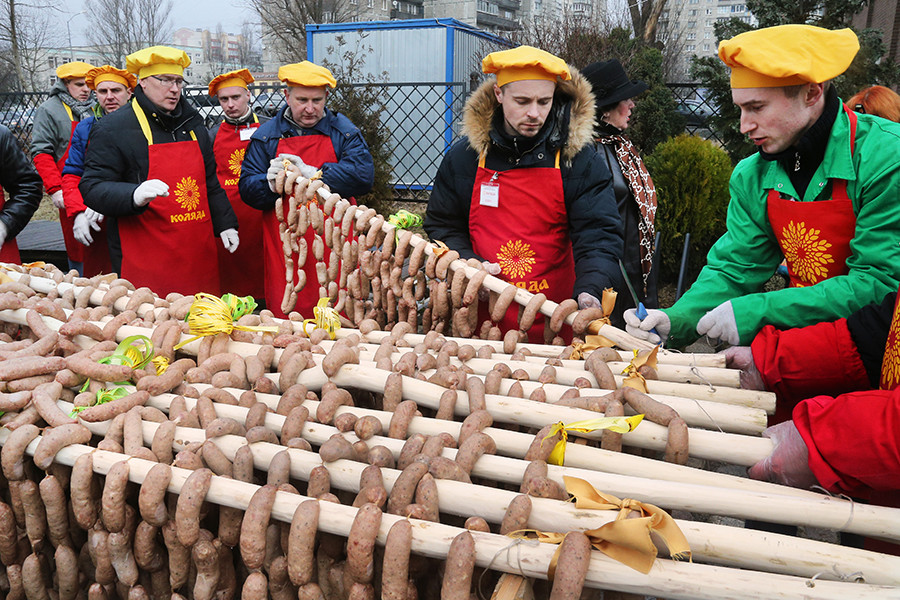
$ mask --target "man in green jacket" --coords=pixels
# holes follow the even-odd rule
[[[680,347],[704,335],[733,344],[748,344],[765,324],[788,329],[841,318],[897,289],[900,269],[900,212],[896,206],[900,183],[900,125],[868,115],[852,113],[840,102],[830,80],[846,70],[859,48],[857,37],[850,29],[833,31],[805,25],[784,25],[744,33],[720,43],[719,56],[731,69],[732,100],[741,110],[741,130],[760,150],[738,164],[732,174],[726,232],[709,251],[707,263],[694,285],[672,308],[651,311],[641,320],[632,309],[625,314],[628,332],[640,338]],[[762,287],[782,261],[786,260],[792,286],[782,290],[762,293]]]

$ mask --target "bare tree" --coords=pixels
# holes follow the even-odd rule
[[[262,70],[262,58],[259,35],[258,34],[259,24],[254,22],[246,21],[241,25],[241,35],[238,49],[239,53],[238,62],[251,70]]]
[[[264,40],[277,60],[283,62],[292,62],[306,58],[306,25],[333,22],[345,22],[351,19],[353,12],[348,0],[246,0],[248,6],[260,16]]]
[[[85,6],[93,24],[87,33],[91,43],[98,47],[102,59],[110,64],[123,65],[127,55],[147,46],[165,43],[171,35],[171,28],[169,17],[173,4],[173,0],[86,0]]]
[[[46,3],[39,3],[24,4],[15,0],[4,0],[0,8],[0,45],[8,47],[9,52],[0,53],[0,59],[15,75],[17,82],[17,88],[27,91],[37,91],[46,87],[45,82],[35,80],[39,69],[39,61],[46,60],[45,48],[56,41],[51,23],[51,15],[58,9]]]
[[[510,36],[513,41],[537,47],[549,52],[580,68],[592,62],[618,54],[613,49],[619,50],[622,45],[620,39],[625,31],[616,27],[616,21],[608,16],[590,17],[570,14],[565,12],[557,17],[545,17],[524,22],[521,28]]]
[[[632,22],[632,25],[635,37],[648,44],[654,44],[656,40],[658,25],[660,17],[666,5],[667,0],[627,0]]]

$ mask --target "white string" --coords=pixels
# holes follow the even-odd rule
[[[482,595],[483,579],[485,575],[491,568],[496,559],[505,551],[507,555],[506,559],[508,564],[512,564],[513,562],[510,557],[510,553],[514,547],[516,551],[515,564],[519,571],[519,575],[523,577],[527,577],[521,563],[521,558],[520,545],[524,544],[538,546],[540,543],[537,539],[519,538],[511,538],[510,543],[500,549],[495,553],[487,567],[483,569],[478,582],[477,590],[479,598],[484,600],[485,596]]]

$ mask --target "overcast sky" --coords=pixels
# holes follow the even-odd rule
[[[254,14],[238,0],[176,0],[173,5],[170,22],[173,31],[181,27],[208,29],[214,31],[219,23],[227,33],[240,33],[242,23]],[[62,4],[64,12],[59,17],[61,28],[64,29],[66,20],[70,20],[69,26],[73,45],[87,44],[86,31],[89,26],[89,20],[86,14],[76,14],[84,9],[84,0],[68,0]],[[60,44],[68,45],[63,39]]]

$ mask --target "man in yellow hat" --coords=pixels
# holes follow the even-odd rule
[[[594,99],[589,81],[559,58],[535,47],[524,46],[487,55],[483,62],[483,72],[497,75],[484,82],[467,100],[463,114],[463,137],[448,151],[439,168],[426,213],[425,228],[433,241],[442,241],[465,258],[477,257],[506,280],[533,293],[542,293],[555,302],[576,297],[582,307],[597,305],[604,287],[618,288],[621,280],[618,262],[622,255],[623,239],[609,171],[593,147]],[[518,328],[515,304],[499,325],[503,331]],[[540,315],[529,333],[532,342],[543,342],[543,320]]]
[[[307,179],[321,170],[321,178],[331,191],[348,198],[369,193],[374,181],[374,163],[368,147],[359,130],[346,116],[330,111],[326,106],[328,95],[337,82],[328,68],[304,61],[280,67],[278,76],[287,86],[285,93],[287,105],[253,134],[248,147],[240,178],[239,187],[242,200],[250,206],[263,211],[266,305],[278,316],[285,316],[281,309],[285,286],[285,262],[274,208],[277,197],[275,190],[275,178],[284,168],[285,157]],[[318,287],[314,258],[311,251],[305,263],[294,267],[306,272],[306,286],[299,291],[295,310],[306,316],[312,317],[312,308],[318,302]],[[312,228],[307,232],[309,248],[312,248]]]
[[[107,218],[110,253],[114,269],[137,286],[147,286],[162,297],[173,291],[188,295],[198,292],[220,293],[217,258],[217,235],[225,247],[232,251],[238,247],[237,220],[217,177],[212,147],[202,116],[183,98],[184,72],[191,59],[180,49],[154,45],[127,56],[127,70],[137,75],[139,83],[128,106],[103,118],[92,130],[86,153],[84,173],[79,187],[86,205]]]
[[[233,254],[219,247],[219,269],[222,289],[241,296],[264,297],[262,222],[262,213],[242,203],[238,189],[238,183],[247,146],[252,135],[260,125],[261,120],[250,107],[250,93],[247,85],[255,81],[248,69],[241,69],[218,75],[209,84],[209,95],[217,98],[223,110],[224,120],[210,131],[217,167],[218,178],[241,225],[241,246]]]
[[[719,56],[731,69],[732,100],[741,109],[741,130],[759,149],[758,153],[740,162],[732,173],[726,232],[709,252],[707,263],[694,285],[671,309],[653,310],[641,321],[632,311],[626,312],[627,331],[638,337],[682,346],[703,335],[733,344],[747,344],[767,323],[781,328],[798,327],[841,318],[897,289],[900,272],[900,213],[897,209],[897,191],[900,184],[900,125],[868,115],[854,113],[844,107],[829,80],[845,72],[859,48],[857,37],[850,29],[834,31],[806,25],[785,25],[746,32],[720,43]],[[784,290],[761,293],[764,284],[785,258],[792,285]]]
[[[64,165],[73,131],[78,122],[89,115],[96,101],[86,83],[86,75],[94,66],[81,61],[72,61],[59,66],[55,71],[58,79],[49,92],[50,97],[40,105],[35,113],[30,148],[33,162],[43,181],[45,190],[58,210],[70,267],[82,271],[83,247],[74,239],[73,222],[66,213],[63,199],[61,172]]]
[[[75,239],[86,247],[83,252],[83,275],[89,277],[102,273],[112,273],[103,216],[85,205],[78,187],[84,170],[84,154],[91,129],[96,121],[126,104],[131,97],[137,81],[133,74],[108,64],[88,70],[86,81],[88,88],[94,91],[98,101],[92,110],[93,114],[79,122],[73,133],[67,160],[62,172],[62,184],[66,213],[73,221],[73,231]]]

